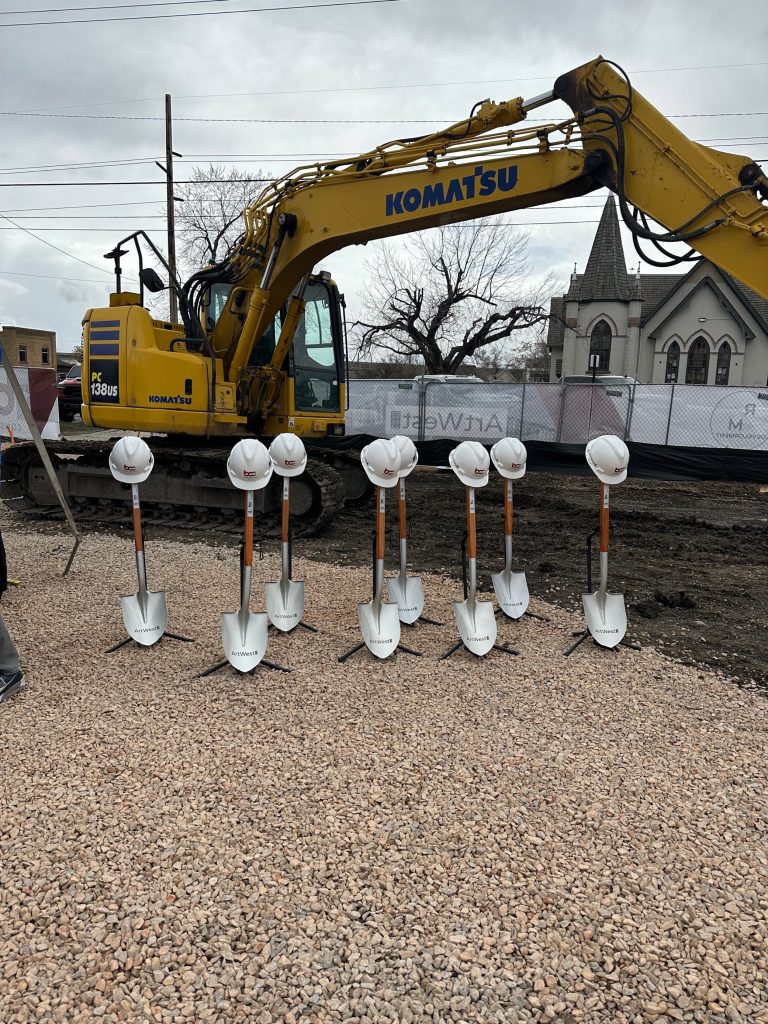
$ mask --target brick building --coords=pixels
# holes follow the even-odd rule
[[[55,369],[57,364],[56,343],[56,332],[14,326],[0,327],[0,342],[4,359],[8,359],[14,367],[42,367]]]

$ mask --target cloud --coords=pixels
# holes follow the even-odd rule
[[[0,117],[0,209],[45,240],[91,265],[85,266],[0,221],[0,268],[47,276],[3,296],[3,313],[26,325],[52,327],[66,344],[77,342],[84,309],[105,302],[111,284],[102,255],[130,231],[144,226],[164,248],[164,177],[153,161],[164,159],[164,95],[173,94],[174,148],[185,155],[177,164],[177,178],[188,177],[194,164],[214,162],[283,173],[306,160],[294,154],[358,154],[388,139],[412,135],[463,117],[479,99],[535,95],[549,88],[553,78],[602,52],[632,72],[633,84],[666,113],[742,111],[760,107],[754,97],[764,94],[765,66],[746,66],[764,60],[768,9],[739,0],[729,3],[726,27],[749,24],[749,33],[712,30],[724,18],[720,0],[671,5],[660,0],[603,7],[597,20],[570,0],[554,0],[534,8],[509,0],[489,0],[473,5],[463,0],[405,0],[399,3],[322,10],[7,29],[3,31],[3,110],[55,114],[51,117]],[[596,224],[554,224],[598,218],[601,194],[574,203],[514,214],[514,221],[529,226],[533,270],[539,274],[586,263]],[[768,136],[768,116],[691,119],[678,122],[693,138]],[[366,287],[362,247],[353,247],[323,260],[349,298]],[[138,159],[146,163],[125,166],[4,173],[5,169],[67,163]],[[718,144],[757,157],[768,156],[764,143],[748,141]],[[739,66],[705,71],[647,71],[709,64]],[[192,94],[256,93],[249,96],[193,98]],[[244,118],[263,118],[271,123],[243,123]],[[94,279],[93,286],[62,278]],[[327,123],[286,123],[310,119]]]

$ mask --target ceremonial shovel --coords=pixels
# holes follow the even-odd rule
[[[400,621],[397,604],[383,601],[385,530],[385,488],[376,486],[376,500],[377,508],[375,530],[375,584],[372,602],[358,604],[358,612],[362,635],[366,647],[378,658],[386,658],[398,647],[400,638]]]
[[[400,571],[399,576],[387,578],[387,588],[390,598],[396,602],[400,621],[407,624],[412,624],[420,617],[425,601],[421,578],[407,576],[407,551],[408,535],[405,478],[401,477],[399,481],[398,511],[399,529]]]
[[[513,492],[513,481],[507,478],[504,482],[504,529],[505,551],[505,567],[503,571],[492,575],[492,581],[496,598],[503,613],[509,618],[518,619],[526,612],[529,602],[529,593],[525,572],[512,572]]]
[[[475,488],[466,486],[467,518],[468,593],[466,600],[454,603],[454,614],[462,641],[469,651],[477,656],[483,656],[494,647],[497,634],[496,621],[492,601],[478,601],[476,597],[476,555]]]
[[[147,588],[146,570],[138,484],[131,484],[132,496],[135,555],[139,588],[137,595],[121,596],[121,601],[124,625],[130,637],[142,646],[150,646],[157,642],[165,633],[168,617],[165,592],[150,592]]]
[[[601,482],[600,487],[600,586],[597,593],[582,594],[583,607],[588,630],[598,644],[611,649],[619,645],[627,632],[627,616],[623,594],[611,594],[607,592],[608,568],[609,502],[609,486]]]
[[[251,587],[253,552],[253,529],[254,495],[253,489],[245,492],[245,516],[243,552],[241,570],[241,602],[239,611],[234,613],[222,613],[222,636],[224,652],[227,660],[240,672],[247,672],[255,668],[261,661],[266,653],[268,622],[266,613],[252,613],[249,608]]]
[[[270,621],[280,631],[289,632],[299,625],[303,616],[305,599],[304,582],[291,580],[290,575],[289,506],[290,484],[288,477],[283,477],[281,537],[282,570],[280,582],[266,582],[265,589],[267,613]]]

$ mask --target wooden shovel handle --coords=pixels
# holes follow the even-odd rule
[[[477,551],[476,534],[475,509],[475,499],[474,488],[467,486],[466,491],[467,517],[467,556],[472,559],[476,558]]]
[[[281,539],[282,543],[287,543],[289,539],[289,504],[290,488],[289,477],[284,477],[283,482],[282,507],[281,524]]]
[[[405,478],[399,480],[398,501],[399,539],[404,540],[408,538],[407,510],[405,486]]]
[[[512,480],[505,480],[504,505],[504,531],[506,536],[510,536],[513,531],[513,501]]]
[[[134,484],[132,487],[132,508],[135,550],[138,553],[143,552],[143,536],[139,496],[138,485]]]
[[[601,482],[600,487],[600,552],[604,553],[608,551],[609,524],[609,495],[610,487]]]
[[[376,524],[375,528],[376,532],[376,561],[384,560],[385,546],[385,489],[377,486],[376,491]]]
[[[243,563],[246,568],[252,566],[253,560],[253,528],[254,524],[253,509],[253,490],[248,490],[245,495],[245,517],[244,532]]]

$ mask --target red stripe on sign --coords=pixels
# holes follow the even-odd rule
[[[28,368],[29,382],[30,407],[36,424],[41,431],[46,426],[54,405],[57,401],[56,378],[56,372],[51,368]]]

